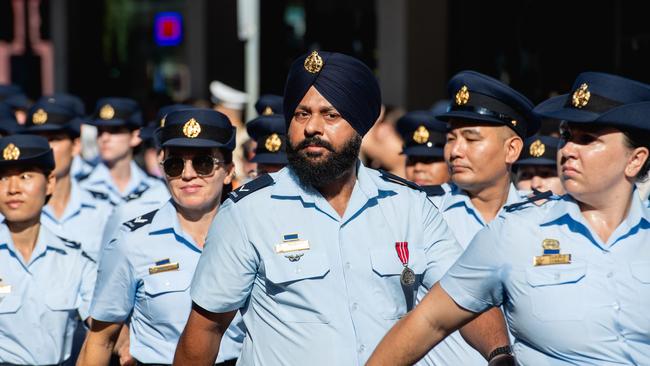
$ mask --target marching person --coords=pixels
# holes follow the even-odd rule
[[[60,365],[70,357],[73,335],[79,317],[85,321],[87,317],[96,273],[96,264],[82,249],[81,244],[56,235],[40,223],[42,208],[55,190],[54,156],[46,138],[22,134],[0,138],[0,212],[5,217],[0,229],[0,365]]]
[[[221,352],[219,342],[240,307],[247,331],[239,365],[363,365],[381,337],[413,305],[416,287],[433,285],[456,259],[461,251],[438,211],[418,186],[395,176],[365,168],[358,159],[362,138],[374,124],[380,114],[381,98],[378,82],[368,67],[358,60],[344,54],[315,51],[293,62],[286,82],[283,111],[288,128],[287,154],[289,166],[276,173],[264,175],[232,192],[213,223],[191,287],[193,308],[177,349],[174,365],[211,365]],[[508,342],[506,328],[480,328],[482,336],[476,335],[476,347],[487,356],[491,351]]]
[[[565,193],[558,175],[557,168],[557,151],[561,139],[549,136],[540,136],[534,135],[527,140],[520,158],[514,163],[513,167],[514,179],[517,189],[524,192],[531,193],[550,191],[557,195],[562,195]]]
[[[115,239],[106,244],[100,260],[97,283],[91,307],[92,327],[82,350],[78,365],[107,365],[122,325],[129,320],[131,356],[141,364],[171,364],[177,342],[191,309],[190,284],[196,265],[203,250],[208,229],[219,208],[223,186],[231,181],[233,173],[232,156],[236,132],[225,115],[209,109],[190,109],[172,112],[167,115],[164,126],[159,129],[160,146],[163,150],[162,166],[171,199],[161,207],[124,223]],[[243,333],[234,322],[221,343],[223,352],[217,362],[224,365],[234,365],[240,351]]]

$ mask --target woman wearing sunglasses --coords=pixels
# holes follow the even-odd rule
[[[235,143],[235,130],[225,115],[209,109],[191,109],[172,112],[167,116],[165,126],[157,131],[163,152],[162,169],[172,199],[161,207],[124,223],[115,238],[106,245],[101,256],[96,286],[91,307],[92,326],[83,348],[79,365],[108,365],[112,350],[123,323],[130,318],[130,353],[139,364],[172,364],[177,342],[187,320],[192,305],[189,289],[196,265],[201,254],[209,226],[216,214],[220,204],[224,185],[230,184],[233,174],[232,153]],[[235,325],[230,327],[220,346],[229,350],[216,362],[226,365],[234,365],[240,351],[244,333]]]

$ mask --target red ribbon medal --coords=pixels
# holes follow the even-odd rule
[[[395,246],[398,257],[403,265],[404,268],[400,276],[400,280],[402,285],[407,287],[412,286],[415,282],[415,273],[408,266],[409,261],[409,257],[408,242],[396,242]]]

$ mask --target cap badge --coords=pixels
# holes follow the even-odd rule
[[[586,106],[590,100],[591,94],[586,83],[584,83],[577,89],[576,89],[572,96],[572,105],[577,108],[582,108]]]
[[[323,60],[317,51],[313,51],[309,56],[307,56],[304,62],[304,68],[310,73],[314,74],[320,72],[322,68],[323,64]]]
[[[456,94],[455,96],[455,100],[456,104],[460,106],[463,105],[467,104],[470,98],[470,94],[467,86],[463,85]]]
[[[186,122],[183,127],[183,134],[187,137],[191,139],[195,138],[199,135],[201,131],[201,127],[199,123],[193,118],[192,118]]]
[[[165,126],[166,120],[166,115],[162,117],[160,121],[160,126],[158,127],[162,127],[161,128]]]
[[[536,139],[530,146],[529,151],[530,155],[536,158],[541,157],[545,152],[545,145],[540,141],[542,140]]]
[[[270,152],[274,152],[272,153],[279,151],[282,145],[282,141],[278,135],[278,134],[274,133],[267,137],[267,138],[265,142],[265,148]]]
[[[517,120],[511,120],[512,127],[513,126],[517,126],[518,123]]]
[[[262,115],[269,116],[267,115],[272,115],[273,113],[273,111],[271,107],[270,106],[266,106],[264,110],[263,111]]]
[[[423,125],[420,125],[414,132],[412,137],[415,142],[419,144],[423,144],[427,142],[429,140],[430,134],[429,130]]]
[[[99,117],[104,120],[108,120],[112,119],[115,115],[115,111],[113,107],[111,105],[107,104],[100,109],[99,113]]]
[[[4,148],[3,152],[3,156],[4,160],[17,160],[20,156],[20,152],[19,148],[12,143],[10,143]]]
[[[39,108],[32,116],[32,120],[33,124],[37,125],[41,125],[47,122],[48,116],[48,114],[41,108]]]

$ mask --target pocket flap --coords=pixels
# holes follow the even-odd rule
[[[144,278],[144,288],[147,295],[154,297],[165,293],[174,292],[179,292],[187,290],[190,287],[194,272],[186,270],[175,270],[173,271],[162,272],[150,275]]]
[[[646,284],[650,284],[650,261],[638,261],[630,263],[630,269],[633,276],[634,277],[641,282]]]
[[[575,263],[533,267],[526,270],[526,277],[529,284],[534,287],[564,284],[571,283],[575,283],[581,280],[586,274],[587,267],[586,263],[582,263],[574,262]]]
[[[382,276],[400,275],[404,269],[404,265],[399,258],[396,251],[382,248],[380,249],[373,249],[370,254],[372,267],[375,272]],[[418,274],[422,274],[424,271],[424,267],[425,255],[423,250],[417,249],[411,249],[410,251],[408,267]]]
[[[0,295],[0,314],[13,313],[17,312],[20,308],[22,304],[20,296],[10,294],[3,297]]]
[[[265,260],[264,263],[267,279],[274,284],[279,284],[312,278],[322,278],[329,272],[330,268],[326,253],[313,250],[305,250],[305,251],[286,253],[271,253],[269,260]],[[293,261],[286,256],[293,256]]]
[[[52,310],[63,311],[73,310],[77,308],[77,298],[76,294],[72,294],[69,292],[62,292],[48,295],[46,302],[47,306]]]

